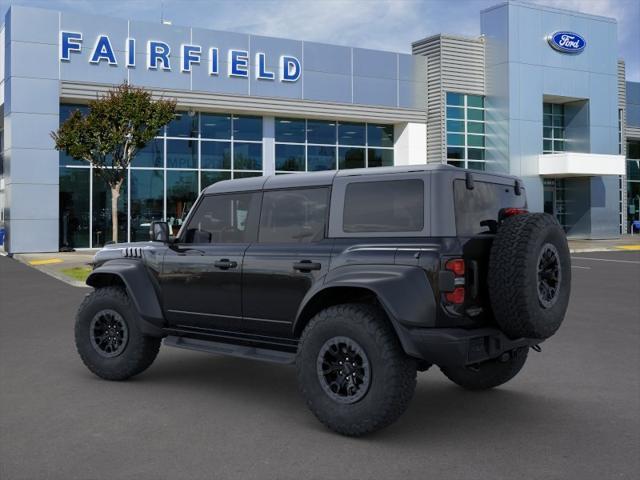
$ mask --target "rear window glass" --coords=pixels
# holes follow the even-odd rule
[[[454,192],[456,227],[458,236],[470,236],[492,232],[497,225],[500,209],[509,207],[520,208],[526,208],[526,198],[524,194],[516,197],[513,186],[475,181],[473,190],[467,190],[465,180],[454,180]]]
[[[404,180],[361,182],[350,183],[346,188],[344,206],[343,231],[347,233],[374,232],[417,232],[424,229],[424,184],[421,179]]]

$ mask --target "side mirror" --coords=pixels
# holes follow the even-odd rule
[[[169,226],[167,222],[163,221],[152,221],[150,229],[150,240],[165,243],[169,243],[170,238],[169,231]]]

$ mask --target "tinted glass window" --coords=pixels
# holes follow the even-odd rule
[[[198,162],[198,149],[197,140],[167,140],[167,168],[197,168]]]
[[[223,139],[231,139],[231,119],[230,115],[221,115],[205,113],[201,113],[201,134],[202,138]]]
[[[275,167],[277,171],[305,171],[305,149],[304,145],[275,144]]]
[[[235,140],[245,140],[262,141],[262,117],[256,116],[238,116],[233,119],[234,132],[233,132]]]
[[[198,137],[198,115],[196,114],[185,112],[179,112],[175,114],[175,119],[170,122],[167,126],[167,136],[172,137]]]
[[[259,194],[253,193],[244,193],[240,194],[232,194],[205,196],[190,220],[184,237],[186,243],[245,243],[255,241],[256,229],[259,211]]]
[[[525,195],[516,196],[512,186],[475,181],[473,190],[466,189],[465,180],[455,180],[454,185],[455,212],[457,233],[461,236],[470,236],[485,233],[490,233],[491,229],[495,227],[500,209],[510,207],[525,208]]]
[[[365,148],[341,147],[339,150],[339,169],[364,168],[365,166]]]
[[[339,122],[338,139],[338,143],[344,145],[365,145],[365,123]]]
[[[198,180],[196,171],[182,171],[168,170],[166,176],[166,218],[173,232],[177,232],[179,227],[181,227],[189,211],[198,195]]]
[[[148,167],[161,168],[163,167],[164,145],[163,139],[151,139],[146,146],[138,151],[133,159],[132,166],[137,167]]]
[[[234,143],[234,169],[239,170],[262,170],[262,143]]]
[[[317,120],[307,120],[307,139],[308,143],[323,144],[336,144],[336,122]]]
[[[305,119],[296,119],[276,118],[275,123],[275,140],[278,142],[282,142],[305,143]]]
[[[316,146],[309,146],[307,152],[308,171],[313,171],[332,170],[336,169],[336,147]]]
[[[219,181],[228,180],[232,177],[230,172],[206,171],[201,171],[201,187],[203,191],[207,186],[214,184]]]
[[[389,149],[368,149],[368,167],[393,166],[394,151]]]
[[[399,180],[350,183],[346,189],[344,206],[343,231],[348,233],[367,232],[406,232],[421,231],[424,226],[424,185],[423,180]]]
[[[324,236],[326,216],[329,198],[329,190],[325,188],[273,191],[264,193],[260,223],[259,241],[273,243],[306,243],[321,240]]]
[[[206,169],[231,169],[231,142],[219,142],[201,141],[201,168]]]
[[[372,146],[393,147],[394,143],[394,126],[391,124],[386,125],[380,124],[367,124],[367,140],[368,146]]]

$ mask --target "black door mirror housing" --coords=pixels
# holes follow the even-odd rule
[[[152,221],[150,229],[150,240],[165,243],[169,243],[170,240],[169,227],[168,223],[165,221]]]

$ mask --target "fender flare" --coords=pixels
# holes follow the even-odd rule
[[[394,265],[356,265],[340,267],[328,273],[323,283],[307,292],[298,310],[293,327],[294,334],[299,335],[306,324],[305,311],[318,296],[331,289],[342,288],[353,288],[364,289],[374,294],[386,312],[405,349],[408,349],[406,332],[407,328],[416,327],[429,327],[435,325],[436,309],[435,297],[430,283],[426,273],[422,268],[412,266]]]
[[[123,259],[109,261],[92,271],[86,281],[87,285],[96,288],[113,284],[114,277],[124,284],[128,295],[132,300],[138,314],[140,327],[143,334],[156,337],[166,336],[163,330],[165,321],[156,288],[152,279],[143,263],[138,260],[127,260]]]

